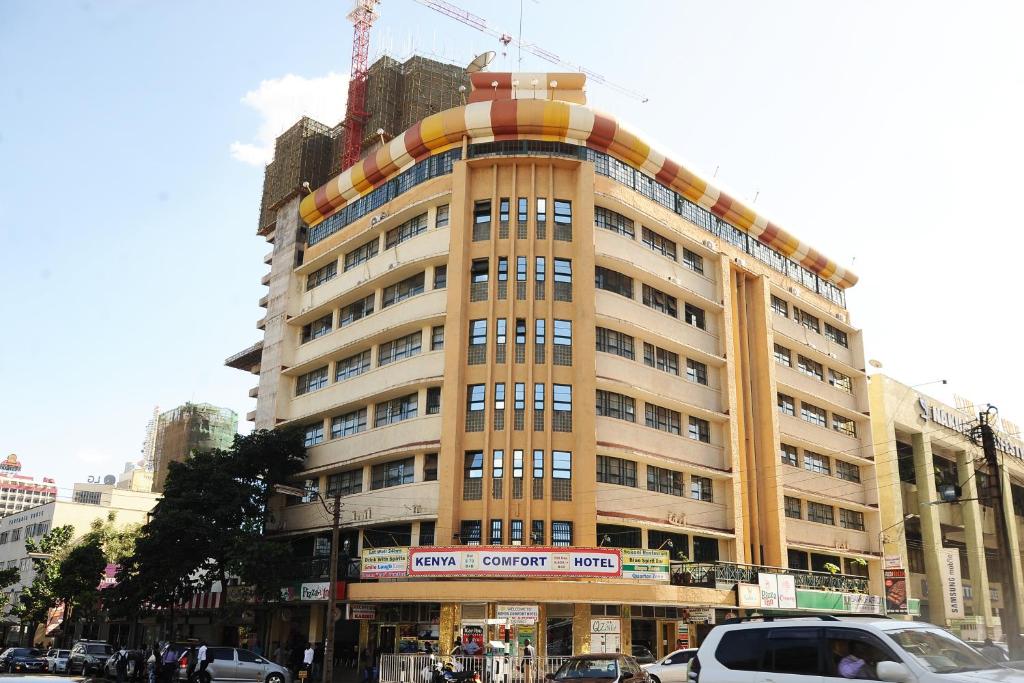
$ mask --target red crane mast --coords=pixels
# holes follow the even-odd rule
[[[365,109],[370,30],[377,17],[375,7],[380,0],[355,0],[355,6],[347,17],[354,25],[350,75],[345,118],[344,122],[345,138],[341,169],[348,169],[360,159],[362,141],[364,133],[363,129],[367,116]]]

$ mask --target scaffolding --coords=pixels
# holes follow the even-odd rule
[[[197,404],[188,402],[172,410],[160,414],[157,423],[154,451],[154,470],[153,491],[162,492],[170,461],[182,462],[194,452],[228,448],[237,434],[238,416],[234,411],[204,403]]]

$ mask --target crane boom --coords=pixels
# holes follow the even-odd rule
[[[649,99],[640,92],[610,81],[600,74],[590,69],[563,59],[556,54],[534,43],[513,37],[509,34],[491,27],[485,19],[444,0],[414,0],[419,4],[498,39],[504,45],[515,44],[530,53],[561,68],[586,74],[594,80],[620,93],[645,103]]]
[[[342,161],[342,169],[347,169],[356,163],[360,157],[365,119],[366,77],[368,69],[368,54],[370,30],[377,17],[375,7],[380,0],[355,0],[354,7],[347,17],[354,25],[350,77],[346,107],[346,116],[344,122],[345,136]]]

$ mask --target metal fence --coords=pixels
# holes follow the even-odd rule
[[[517,656],[496,655],[476,656],[443,656],[423,654],[384,654],[380,659],[378,674],[379,683],[430,683],[435,666],[451,663],[455,671],[476,671],[484,683],[542,683],[547,673],[554,673],[568,657],[535,657],[528,659]]]

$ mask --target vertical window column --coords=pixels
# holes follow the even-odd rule
[[[539,318],[535,320],[535,356],[534,360],[535,364],[542,365],[546,362],[546,341],[545,318]]]
[[[526,301],[527,287],[528,261],[527,256],[518,256],[516,259],[516,296],[517,300]]]
[[[534,431],[543,431],[545,422],[545,385],[542,383],[535,383]]]
[[[507,297],[508,281],[508,258],[503,256],[498,258],[497,279],[497,298],[504,301]]]
[[[547,213],[547,202],[546,198],[537,197],[536,202],[536,237],[541,240],[546,239]]]
[[[546,265],[545,258],[540,256],[535,258],[535,285],[534,289],[535,295],[535,300],[545,300],[545,289]]]
[[[507,319],[503,318],[496,319],[496,327],[495,362],[501,364],[506,363]]]
[[[544,451],[540,449],[533,450],[533,459],[532,498],[535,500],[543,499],[544,493]]]
[[[517,239],[527,239],[528,235],[527,230],[529,206],[528,198],[520,196],[517,200]]]
[[[512,455],[512,495],[513,499],[522,499],[523,495],[524,463],[524,450],[513,450]]]
[[[505,426],[505,382],[495,383],[494,398],[494,404],[493,427],[494,431],[503,431]]]
[[[525,383],[515,383],[514,388],[514,430],[521,431],[524,429],[525,412]]]
[[[510,198],[504,197],[499,199],[499,218],[498,239],[508,239],[509,235],[510,215]]]

